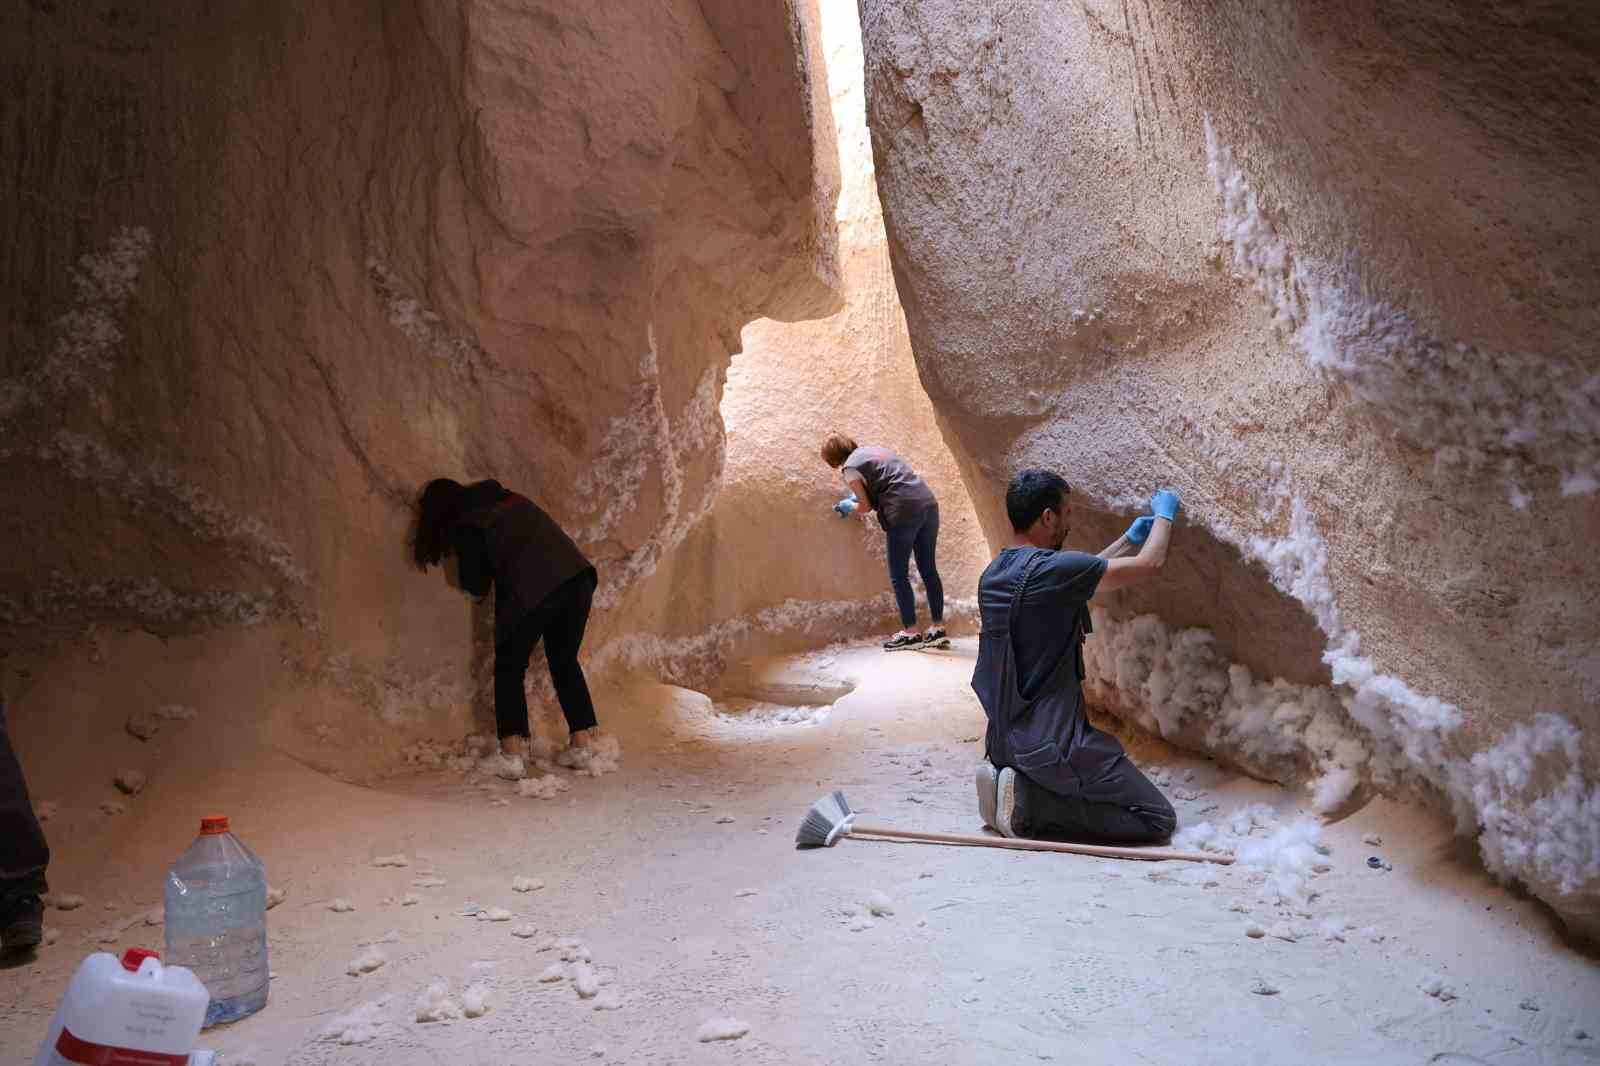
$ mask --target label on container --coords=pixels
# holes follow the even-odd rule
[[[174,1054],[117,1047],[83,1041],[64,1028],[52,1053],[44,1062],[50,1066],[187,1066],[189,1056],[185,1054]]]

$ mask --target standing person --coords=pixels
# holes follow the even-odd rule
[[[1169,840],[1177,821],[1171,804],[1128,758],[1120,742],[1089,724],[1084,710],[1082,642],[1091,630],[1089,600],[1099,591],[1116,589],[1153,576],[1163,568],[1179,501],[1177,493],[1164,489],[1151,498],[1152,515],[1138,518],[1123,537],[1098,555],[1062,550],[1068,530],[1068,483],[1054,472],[1032,468],[1016,474],[1008,487],[1005,504],[1016,538],[987,566],[977,589],[983,629],[972,684],[988,717],[987,758],[976,770],[978,801],[983,823],[1009,837],[1048,837],[1083,843],[1154,844]],[[1132,558],[1115,558],[1130,544],[1143,546]]]
[[[849,495],[833,507],[842,516],[877,511],[879,523],[887,535],[887,566],[903,628],[882,645],[888,652],[926,645],[946,647],[950,644],[943,622],[943,588],[934,560],[940,521],[938,502],[931,490],[903,460],[885,448],[871,445],[858,446],[853,439],[835,432],[824,440],[820,456],[831,467],[839,469]],[[928,598],[932,624],[924,634],[917,631],[915,600],[909,577],[909,565],[913,554]]]
[[[427,484],[419,500],[413,558],[423,570],[450,555],[457,560],[460,588],[479,598],[495,588],[495,712],[504,776],[520,777],[524,771],[530,733],[524,680],[532,652],[542,637],[555,691],[569,729],[571,750],[585,755],[597,722],[591,696],[578,658],[597,583],[597,571],[572,540],[547,513],[525,497],[507,490],[491,479],[464,486],[450,479],[437,479]]]
[[[49,848],[33,807],[19,762],[14,752],[5,718],[4,700],[0,698],[0,950],[9,955],[33,951],[43,940],[43,896],[48,888],[45,875],[49,860]]]

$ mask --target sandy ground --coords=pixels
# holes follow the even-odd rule
[[[551,801],[516,797],[511,786],[446,772],[408,773],[366,788],[338,781],[197,718],[187,745],[228,753],[213,775],[189,782],[152,767],[152,787],[118,816],[98,813],[111,779],[64,794],[60,780],[36,784],[36,800],[55,799],[53,888],[86,897],[82,909],[49,913],[60,939],[28,965],[0,972],[0,1058],[29,1062],[72,967],[106,934],[118,948],[161,939],[139,916],[160,903],[160,872],[187,842],[202,809],[224,809],[289,897],[268,916],[274,982],[265,1012],[202,1037],[228,1063],[817,1063],[1555,1063],[1600,1061],[1600,966],[1564,943],[1543,909],[1494,885],[1440,819],[1380,800],[1326,829],[1329,870],[1314,879],[1315,900],[1297,916],[1258,902],[1260,873],[1244,867],[1154,864],[848,839],[829,851],[796,851],[793,831],[813,799],[836,786],[875,820],[909,828],[978,831],[970,769],[981,750],[982,714],[967,687],[975,643],[966,639],[949,652],[885,655],[872,646],[844,646],[770,665],[722,700],[647,683],[600,692],[601,713],[625,746],[621,772],[596,779],[568,775],[572,788]],[[1141,764],[1194,772],[1177,807],[1186,823],[1263,801],[1290,817],[1303,799],[1148,743],[1135,749]],[[486,1016],[419,1024],[417,997],[440,980],[458,1002],[473,984],[489,991]],[[563,952],[551,939],[581,940],[602,986],[596,999],[581,999],[572,980],[538,981]],[[322,1037],[336,1017],[377,1002],[353,1046]],[[702,1024],[724,1017],[749,1025],[736,1041],[697,1042]],[[374,940],[388,961],[374,973],[352,978],[345,969]],[[1295,940],[1244,935],[1250,924],[1303,934]],[[461,916],[476,907],[510,910],[509,922]],[[867,915],[874,892],[892,899],[893,915]],[[1346,919],[1342,942],[1317,931],[1333,917]],[[517,875],[544,881],[534,892],[512,891]],[[373,859],[400,853],[409,867],[375,867]],[[854,687],[830,706],[800,705]],[[1392,862],[1390,871],[1368,869],[1372,852]],[[1442,979],[1444,998],[1423,990],[1430,976]],[[355,903],[348,914],[328,909],[335,896]]]

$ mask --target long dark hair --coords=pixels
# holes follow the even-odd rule
[[[438,564],[448,551],[448,529],[459,519],[466,509],[467,489],[453,479],[441,478],[429,482],[422,491],[417,503],[417,521],[413,542],[413,553],[416,564],[425,571],[430,565]]]

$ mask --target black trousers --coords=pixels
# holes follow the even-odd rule
[[[3,700],[0,700],[0,894],[15,891],[43,893],[46,889],[45,871],[49,861],[49,849],[42,829],[36,817],[19,762],[13,749],[6,724]]]
[[[1123,753],[1110,763],[1074,796],[1059,795],[1034,782],[1018,771],[1013,826],[1021,836],[1077,843],[1136,845],[1161,844],[1169,840],[1178,822],[1173,807],[1156,786]]]
[[[916,624],[915,600],[908,569],[913,556],[923,581],[933,623],[942,625],[944,603],[942,583],[936,564],[936,547],[940,524],[939,508],[936,504],[927,511],[889,527],[886,532],[886,553],[888,570],[903,629],[914,629]]]
[[[597,578],[592,568],[559,585],[536,607],[506,621],[497,620],[494,671],[497,736],[529,736],[529,717],[524,681],[534,647],[543,639],[552,681],[570,732],[593,728],[597,723],[592,699],[578,657],[592,605]]]

